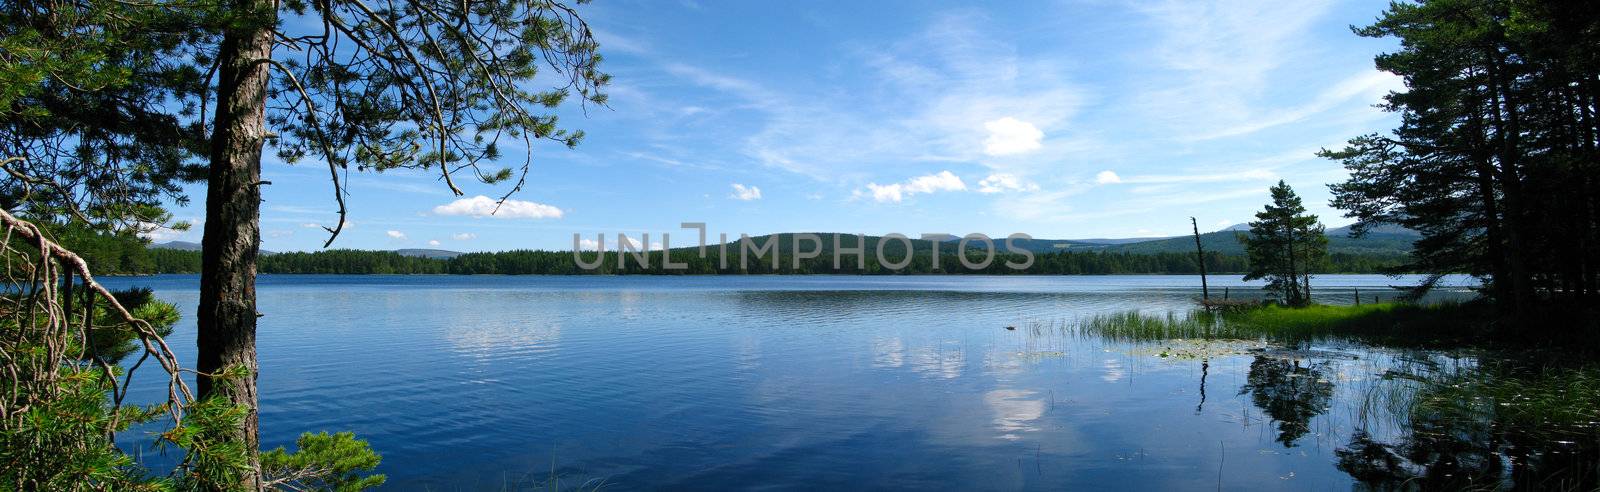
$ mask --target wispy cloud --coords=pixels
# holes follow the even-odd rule
[[[1333,109],[1354,99],[1369,104],[1379,102],[1384,94],[1403,89],[1403,80],[1391,73],[1375,71],[1361,72],[1324,91],[1307,103],[1294,107],[1278,109],[1237,122],[1229,126],[1205,132],[1185,135],[1184,140],[1206,140],[1245,135],[1278,126],[1297,122]]]
[[[979,193],[992,194],[1006,192],[1029,191],[1039,191],[1039,185],[1022,179],[1015,175],[1006,173],[993,173],[981,180],[978,185]]]
[[[387,230],[385,234],[390,238],[396,240],[402,240],[402,241],[407,239],[407,235],[401,231],[395,230]]]
[[[1014,45],[996,40],[975,29],[970,14],[947,15],[926,30],[883,49],[862,50],[842,63],[856,64],[874,75],[870,89],[846,91],[773,90],[760,82],[682,63],[665,64],[664,71],[725,97],[736,110],[754,113],[760,124],[743,138],[742,152],[765,165],[828,181],[867,180],[860,168],[864,161],[910,169],[923,162],[961,162],[1017,173],[1059,162],[1060,153],[1051,153],[1055,130],[1079,110],[1086,97],[1070,82],[1063,64],[1019,57]]]
[[[757,200],[762,198],[762,193],[759,187],[753,186],[748,186],[738,183],[731,184],[733,192],[729,197],[737,200],[748,201]]]
[[[600,45],[602,52],[609,53],[648,54],[650,50],[648,44],[638,39],[622,35],[610,30],[591,27],[590,29],[596,40]]]
[[[301,223],[301,228],[318,229],[324,229],[332,226],[331,224],[325,226],[324,224],[316,222]],[[348,230],[356,226],[356,222],[351,220],[344,220],[343,229]]]
[[[1291,62],[1319,59],[1312,46],[1312,27],[1331,10],[1332,0],[1314,0],[1291,2],[1259,2],[1236,0],[1209,2],[1171,0],[1137,5],[1135,10],[1144,15],[1158,40],[1149,56],[1171,75],[1155,75],[1134,98],[1148,120],[1167,122],[1178,140],[1203,140],[1244,135],[1295,121],[1326,110],[1357,95],[1370,94],[1387,82],[1370,78],[1371,69],[1335,85],[1311,103],[1281,107],[1268,102],[1272,90],[1287,82],[1282,73]]]
[[[1156,175],[1141,175],[1122,178],[1117,182],[1131,184],[1181,184],[1247,181],[1267,181],[1279,179],[1279,175],[1270,170],[1264,169],[1251,169],[1235,172],[1217,173]]]

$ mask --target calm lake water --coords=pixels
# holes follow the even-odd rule
[[[1160,357],[1163,345],[1110,342],[1061,330],[1075,320],[1100,313],[1188,311],[1199,294],[1198,276],[943,277],[787,276],[740,277],[268,276],[259,280],[262,439],[264,447],[290,445],[301,431],[354,431],[380,451],[390,490],[512,490],[542,487],[554,473],[565,487],[603,479],[610,489],[796,489],[800,488],[1105,489],[1235,489],[1346,490],[1354,481],[1334,464],[1358,430],[1380,441],[1401,432],[1394,423],[1375,416],[1370,399],[1387,369],[1417,358],[1412,354],[1352,346],[1320,346],[1311,351],[1239,350],[1200,357]],[[147,286],[188,315],[168,341],[192,365],[197,276],[107,278],[112,287]],[[1414,279],[1332,274],[1313,281],[1319,302],[1347,303],[1357,287],[1365,298],[1396,295],[1386,287]],[[133,398],[159,402],[164,392],[157,369],[144,368]],[[1213,276],[1212,289],[1257,296],[1259,286]],[[1447,296],[1466,297],[1465,279],[1455,279]],[[145,460],[157,466],[172,459],[145,449]]]

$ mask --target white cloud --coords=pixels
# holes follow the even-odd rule
[[[1014,175],[1006,173],[993,173],[980,181],[978,191],[987,194],[1014,191],[1036,191],[1040,188],[1036,183],[1028,182]]]
[[[1245,181],[1267,181],[1279,179],[1278,174],[1266,169],[1250,169],[1242,171],[1225,173],[1201,174],[1166,175],[1149,175],[1135,176],[1117,181],[1122,183],[1141,184],[1206,183]]]
[[[618,244],[620,245],[625,242],[631,252],[637,250],[641,247],[641,240],[630,237],[624,236],[619,236]],[[651,242],[648,249],[652,251],[659,251],[663,249],[663,244],[660,242]],[[580,240],[580,245],[584,244],[586,240]]]
[[[452,239],[458,241],[466,241],[474,239],[477,237],[475,233],[460,233],[452,235]]]
[[[870,183],[866,186],[874,200],[880,202],[900,202],[908,195],[932,193],[940,191],[961,191],[967,189],[965,183],[957,176],[947,170],[935,174],[915,177],[903,183],[880,185],[876,183]]]
[[[400,240],[406,240],[407,238],[406,234],[400,231],[394,230],[387,230],[386,233],[387,236],[393,239]]]
[[[530,219],[561,218],[564,212],[559,208],[549,205],[526,201],[509,199],[505,200],[496,211],[496,200],[480,195],[475,197],[458,199],[451,203],[435,207],[432,212],[439,215],[456,216],[491,217],[506,219]]]
[[[729,198],[746,201],[757,200],[762,198],[762,193],[758,186],[748,186],[734,182],[731,186],[734,191]]]
[[[164,242],[177,240],[185,236],[188,231],[182,231],[170,228],[160,224],[141,222],[135,226],[138,235],[153,242]],[[190,230],[195,230],[192,226]]]
[[[427,243],[428,245],[438,247],[436,246],[440,246],[440,241],[436,240],[429,240]]]
[[[1045,134],[1031,123],[1007,116],[1002,118],[985,122],[983,127],[990,133],[984,142],[984,153],[991,156],[999,156],[1019,154],[1035,151],[1041,148],[1041,141]]]
[[[1095,180],[1097,184],[1108,184],[1121,183],[1122,181],[1121,177],[1114,172],[1109,170],[1105,170],[1097,174]]]
[[[600,245],[598,241],[591,239],[580,239],[578,245],[578,250],[589,251],[593,251],[598,249]]]

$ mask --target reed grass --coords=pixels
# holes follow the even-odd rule
[[[1478,309],[1460,304],[1443,304],[1425,305],[1394,303],[1360,305],[1287,307],[1270,305],[1220,311],[1193,310],[1186,313],[1170,312],[1163,315],[1150,315],[1135,311],[1096,315],[1080,321],[1076,328],[1078,333],[1122,341],[1151,341],[1186,338],[1266,339],[1275,341],[1294,342],[1334,338],[1348,338],[1395,345],[1449,345],[1472,339],[1482,331],[1482,325],[1472,321]]]
[[[1533,371],[1510,371],[1492,368],[1479,370],[1430,381],[1414,401],[1413,415],[1430,414],[1459,419],[1485,413],[1502,425],[1520,429],[1538,429],[1569,434],[1573,433],[1600,436],[1600,365],[1571,368],[1543,368]]]
[[[1571,313],[1551,313],[1535,319],[1506,320],[1482,303],[1432,304],[1381,303],[1364,305],[1287,307],[1270,305],[1146,314],[1134,310],[1093,316],[1074,323],[1074,333],[1139,344],[1147,352],[1165,357],[1193,344],[1204,348],[1237,340],[1270,345],[1294,345],[1318,341],[1353,342],[1400,349],[1394,353],[1440,354],[1416,359],[1403,358],[1370,387],[1356,409],[1360,422],[1378,418],[1404,433],[1396,442],[1379,442],[1368,439],[1364,423],[1349,446],[1340,450],[1340,467],[1374,489],[1439,489],[1454,490],[1524,488],[1590,490],[1600,481],[1600,368],[1593,345],[1580,337],[1540,338],[1551,333],[1585,333],[1583,324],[1561,323]],[[1521,473],[1505,474],[1507,463],[1517,463]]]

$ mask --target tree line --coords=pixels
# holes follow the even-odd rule
[[[428,258],[402,255],[391,251],[336,249],[313,252],[294,252],[265,255],[258,260],[261,274],[539,274],[562,275],[605,274],[995,274],[1072,275],[1079,274],[1196,274],[1200,270],[1193,253],[1165,253],[1069,252],[1035,253],[1033,264],[1022,270],[1012,270],[1005,263],[1024,263],[1023,255],[1000,253],[983,269],[968,269],[952,254],[941,254],[938,270],[933,267],[932,255],[925,252],[915,254],[908,266],[897,270],[885,266],[870,252],[859,264],[854,254],[844,255],[837,270],[831,256],[801,259],[797,268],[793,254],[777,253],[777,268],[773,268],[772,255],[751,256],[743,269],[739,265],[739,255],[730,251],[726,264],[714,248],[703,259],[695,249],[671,251],[666,259],[687,265],[681,269],[665,269],[662,251],[648,252],[648,268],[629,253],[619,267],[619,253],[607,251],[602,259],[596,252],[581,252],[584,263],[601,262],[594,270],[580,267],[571,251],[520,250],[464,254],[451,258]],[[1357,254],[1334,253],[1309,267],[1311,273],[1374,273],[1387,271],[1406,262],[1405,255]],[[197,273],[200,266],[201,252],[152,248],[148,253],[153,268],[145,273]],[[1206,254],[1206,271],[1212,273],[1243,273],[1249,271],[1249,259],[1244,255]],[[981,262],[982,252],[971,252],[968,261]],[[903,261],[901,256],[891,256],[890,262]]]

